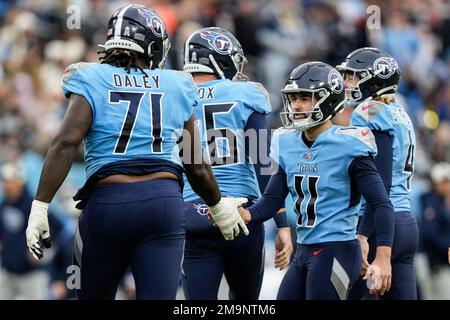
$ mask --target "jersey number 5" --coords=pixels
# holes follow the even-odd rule
[[[115,145],[114,154],[125,154],[132,134],[143,98],[147,94],[142,92],[116,91],[110,91],[109,96],[109,103],[116,104],[123,102],[127,102],[127,111],[122,126],[119,137]],[[151,126],[150,131],[153,138],[151,145],[151,153],[162,153],[162,135],[161,108],[161,104],[163,93],[149,93],[151,120]]]
[[[298,215],[297,226],[303,226],[303,217],[306,213],[306,227],[314,227],[317,219],[316,204],[319,196],[317,186],[320,176],[309,176],[305,177],[305,175],[294,175],[294,186],[297,196],[295,203],[295,210]],[[308,201],[306,205],[306,211],[307,212],[302,212],[302,202],[308,197]],[[307,183],[307,193],[303,192],[302,183],[305,178]]]
[[[212,166],[228,165],[238,163],[238,154],[237,135],[229,128],[217,128],[215,121],[215,114],[228,114],[235,104],[236,103],[221,103],[219,104],[204,104],[204,112],[206,135],[207,148],[211,163]],[[218,140],[226,141],[227,145],[227,150],[225,154],[220,146],[224,144],[218,144]]]

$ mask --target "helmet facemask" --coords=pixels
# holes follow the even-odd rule
[[[346,98],[346,104],[350,107],[354,108],[358,105],[370,99],[373,99],[384,95],[388,92],[395,92],[399,86],[394,85],[378,89],[373,88],[373,85],[365,84],[368,80],[378,76],[378,74],[382,72],[382,69],[375,70],[375,71],[367,69],[356,69],[348,67],[343,63],[335,68],[340,71],[344,78],[349,75],[359,79],[356,83],[349,86],[345,88]]]
[[[156,67],[156,68],[163,69],[165,65],[166,59],[171,46],[171,44],[168,37],[166,37],[162,42],[162,48],[160,49],[154,46],[154,41],[152,41],[149,45],[147,50],[148,54],[149,62],[149,69],[153,69],[154,65],[153,66],[154,61],[154,57],[158,54],[161,54],[161,58]],[[161,53],[158,52],[162,49]],[[154,48],[158,50],[152,49]]]
[[[231,58],[237,71],[235,75],[233,76],[232,81],[248,81],[248,78],[243,72],[244,65],[248,62],[247,58],[242,54],[238,52],[236,52],[231,54]]]
[[[348,76],[352,76],[352,78],[357,80],[353,80],[353,83],[349,85],[345,85],[345,97],[346,103],[349,107],[354,108],[368,97],[363,97],[363,93],[361,89],[361,85],[373,77],[373,74],[367,69],[355,69],[340,65],[335,68],[340,71],[345,81]]]
[[[305,131],[322,123],[332,118],[330,116],[325,118],[321,110],[320,106],[331,94],[323,88],[315,90],[289,88],[290,85],[286,85],[282,92],[284,112],[280,112],[280,115],[284,128],[297,129]],[[307,95],[311,97],[310,107],[310,111],[304,111],[296,112],[293,107],[296,103],[293,100],[294,95],[298,95],[302,96]],[[300,116],[305,117],[301,119],[295,119]]]

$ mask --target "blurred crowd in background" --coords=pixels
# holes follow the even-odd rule
[[[172,43],[167,68],[182,69],[183,43],[190,33],[203,26],[220,26],[234,32],[241,43],[249,61],[245,70],[252,80],[262,82],[270,92],[273,109],[269,122],[272,129],[280,126],[278,113],[282,107],[280,91],[289,72],[297,65],[305,61],[318,60],[337,66],[353,49],[365,46],[375,46],[385,50],[396,58],[403,72],[398,97],[414,121],[418,142],[416,149],[416,168],[413,187],[413,210],[420,223],[421,245],[416,264],[420,295],[425,299],[450,299],[450,267],[447,261],[447,249],[450,243],[450,2],[446,0],[242,0],[181,0],[137,1],[155,9],[162,17],[168,28]],[[107,20],[116,9],[129,3],[124,1],[88,0],[69,1],[59,0],[0,0],[0,160],[2,184],[0,188],[0,255],[2,262],[0,277],[0,298],[26,298],[57,299],[73,297],[66,287],[67,265],[71,264],[72,237],[77,214],[71,198],[83,183],[85,177],[81,152],[68,178],[51,207],[55,220],[53,253],[42,263],[35,263],[27,253],[24,236],[28,212],[15,208],[11,203],[19,203],[23,206],[34,197],[44,156],[66,110],[67,102],[60,90],[60,79],[67,65],[81,61],[97,62],[98,44],[104,44]],[[123,298],[132,297],[132,282],[126,277],[123,282]],[[263,287],[262,297],[276,297],[265,292]],[[271,273],[267,272],[265,282],[270,282]],[[30,289],[30,283],[35,283],[36,289]]]

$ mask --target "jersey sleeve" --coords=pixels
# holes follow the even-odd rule
[[[375,157],[378,151],[377,148],[375,137],[371,131],[368,127],[344,127],[337,130],[336,131],[337,134],[341,134],[347,136],[346,147],[350,152],[352,158],[361,157],[368,157],[366,156]]]
[[[262,84],[255,82],[245,82],[245,100],[246,98],[245,104],[251,109],[257,112],[264,114],[270,114],[272,109],[270,102],[269,95],[268,91],[264,87]]]
[[[275,162],[279,165],[284,169],[285,169],[285,163],[282,158],[280,154],[280,149],[283,149],[280,146],[285,139],[285,135],[286,135],[292,132],[292,129],[279,128],[274,131],[274,132],[272,136],[269,155],[270,157],[272,162]],[[272,168],[272,171],[276,170],[278,168]]]
[[[280,137],[280,129],[277,129],[273,134],[270,144],[270,150],[269,157],[271,158],[272,162],[274,161],[279,164],[280,164],[281,160],[280,159],[279,149]]]
[[[352,126],[368,127],[372,130],[382,131],[386,131],[390,132],[393,131],[393,119],[391,113],[384,103],[376,101],[371,100],[361,104],[357,106],[357,107],[352,114],[350,124]]]
[[[90,63],[79,62],[81,63],[76,63],[69,66],[65,70],[61,80],[61,88],[65,96],[69,98],[72,93],[85,97],[88,101],[92,108],[93,104],[93,98],[91,97],[92,75],[91,67],[96,64]]]
[[[189,115],[189,119],[192,115],[194,111],[194,107],[197,106],[198,102],[198,90],[196,85],[193,80],[193,77],[188,73],[180,71],[175,71],[178,76],[179,76],[181,87],[183,90],[182,94],[183,94],[185,100],[190,109],[188,111]]]

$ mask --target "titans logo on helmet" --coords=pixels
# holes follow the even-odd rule
[[[222,34],[214,32],[208,31],[203,31],[200,35],[203,39],[207,40],[209,44],[214,50],[220,54],[227,54],[231,52],[232,47],[232,43],[230,39],[226,36]]]
[[[162,36],[163,30],[163,24],[161,20],[151,12],[143,8],[138,8],[138,13],[143,17],[144,17],[147,22],[148,25],[156,36]]]
[[[328,76],[328,79],[329,85],[332,91],[336,93],[341,93],[344,87],[344,83],[342,77],[337,71],[333,70],[331,70]]]
[[[162,22],[158,17],[154,16],[151,21],[151,28],[153,32],[156,36],[162,36],[163,30],[163,24]]]
[[[390,57],[382,57],[375,60],[373,67],[374,72],[380,77],[380,78],[385,79],[389,78],[398,68],[397,62],[392,58]]]

